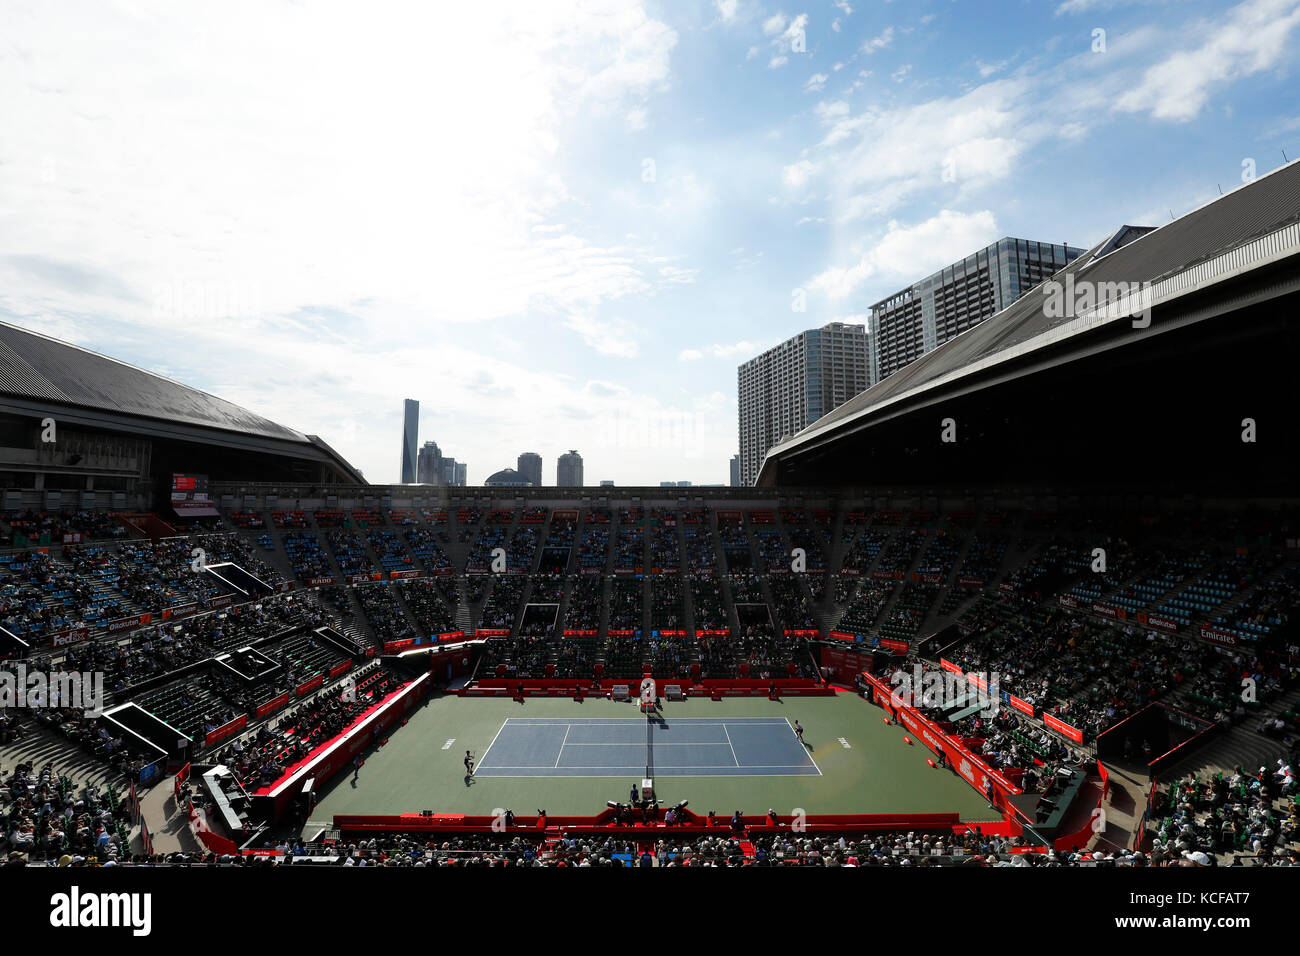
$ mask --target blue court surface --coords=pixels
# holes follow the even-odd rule
[[[665,718],[650,723],[642,717],[627,719],[507,718],[475,769],[475,777],[640,777],[649,764],[654,776],[765,776],[820,775],[820,771],[796,736],[791,724],[783,718]]]

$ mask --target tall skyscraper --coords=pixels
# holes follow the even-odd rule
[[[766,452],[784,438],[794,434],[868,387],[867,336],[865,326],[835,322],[802,333],[742,364],[738,369],[740,461],[739,485],[749,486],[755,483]]]
[[[404,406],[404,422],[402,446],[401,473],[401,484],[414,484],[417,479],[417,451],[419,416],[419,404],[417,400],[406,399]]]
[[[732,487],[740,487],[740,455],[732,455],[730,462],[730,474],[729,485]]]
[[[542,478],[543,462],[541,456],[533,452],[525,452],[518,457],[516,470],[535,486],[542,486]]]
[[[458,462],[455,466],[455,479],[454,484],[459,487],[465,487],[467,484],[467,464]]]
[[[557,486],[564,487],[577,487],[583,485],[583,459],[574,449],[559,457],[557,465]]]
[[[877,382],[1002,309],[1083,254],[1085,250],[1070,246],[1006,237],[874,304],[870,320],[870,345],[871,385]]]
[[[438,445],[434,442],[428,440],[420,449],[417,461],[417,481],[421,484],[442,484],[441,477],[444,460]]]

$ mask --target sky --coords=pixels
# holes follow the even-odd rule
[[[831,321],[865,322],[873,303],[1004,235],[1090,246],[1126,223],[1159,225],[1300,154],[1300,0],[817,0],[813,2],[595,0],[482,4],[274,2],[205,5],[116,0],[55,4],[0,1],[0,320],[75,343],[213,393],[329,443],[375,483],[399,480],[403,399],[421,401],[420,436],[467,465],[471,485],[535,450],[552,484],[559,454],[579,450],[588,484],[726,483],[737,440],[736,366],[781,340]]]

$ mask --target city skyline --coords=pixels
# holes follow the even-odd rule
[[[408,395],[421,400],[420,430],[486,472],[526,448],[581,448],[589,472],[624,485],[655,485],[667,473],[702,485],[729,481],[724,459],[737,451],[736,365],[807,328],[866,321],[874,303],[1006,234],[1087,248],[1126,223],[1160,225],[1300,153],[1300,113],[1293,95],[1300,1],[1063,0],[1002,7],[935,0],[875,4],[718,2],[679,8],[633,0],[601,0],[568,19],[521,1],[484,10],[393,8],[381,50],[359,42],[348,8],[274,3],[215,11],[142,2],[78,7],[76,35],[65,30],[67,9],[14,8],[8,26],[23,44],[0,49],[0,99],[13,129],[0,158],[0,318],[193,385],[327,443],[377,484],[400,481],[402,460],[391,449]],[[428,57],[427,35],[475,37]],[[320,70],[320,50],[337,57],[338,70]],[[228,49],[240,49],[240,70],[229,70]]]

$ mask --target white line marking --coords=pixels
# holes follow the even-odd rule
[[[444,750],[448,750],[452,745],[455,741],[455,738],[449,738],[440,749]]]
[[[738,769],[740,766],[736,755],[726,725],[724,720],[722,727],[727,738],[727,743],[731,751],[735,765]]]
[[[480,768],[483,762],[494,745],[501,732],[510,721],[510,718],[507,718],[498,730],[488,748],[479,759],[478,764]]]
[[[851,745],[848,742],[844,737],[839,737],[838,740],[842,745],[846,749],[852,749]]]
[[[566,731],[556,758],[553,769],[558,768],[569,733],[572,725],[570,724],[566,724]]]

